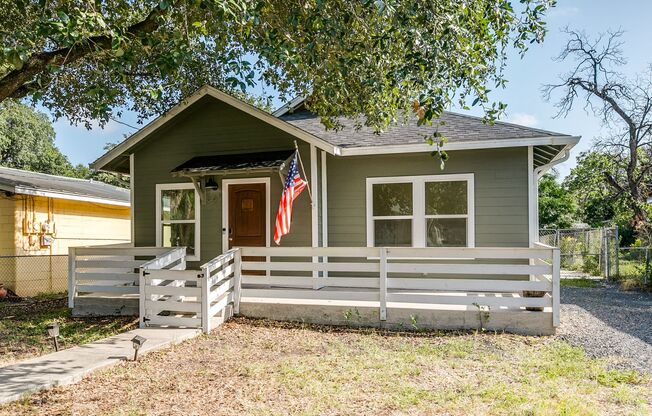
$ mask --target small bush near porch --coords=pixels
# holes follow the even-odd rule
[[[41,393],[0,409],[0,414],[74,414],[78,415],[203,414],[465,414],[648,414],[652,392],[649,378],[633,371],[609,370],[607,363],[589,358],[581,351],[551,337],[535,337],[482,333],[476,334],[390,333],[364,329],[343,329],[234,319],[210,334],[145,357],[138,363],[128,362],[91,376],[78,384]]]
[[[47,324],[58,323],[60,327],[59,347],[63,349],[94,341],[136,328],[138,323],[134,317],[73,318],[67,306],[67,297],[66,293],[43,295],[32,298],[24,298],[20,302],[0,301],[0,366],[49,353],[54,352],[53,341],[48,337]]]

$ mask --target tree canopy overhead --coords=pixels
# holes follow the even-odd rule
[[[530,43],[541,41],[545,33],[544,14],[555,0],[520,0],[515,6],[511,0],[298,0],[112,0],[89,2],[73,0],[0,0],[0,32],[3,38],[0,53],[0,99],[31,97],[50,109],[56,117],[65,116],[77,123],[95,119],[105,122],[123,107],[137,112],[142,119],[162,112],[207,83],[229,92],[242,91],[257,81],[276,90],[284,100],[293,95],[308,96],[308,106],[332,126],[335,116],[365,116],[366,124],[380,129],[395,119],[398,110],[413,110],[423,121],[431,120],[458,98],[465,105],[481,105],[491,119],[505,107],[491,102],[487,92],[506,83],[502,71],[509,48],[525,52]]]

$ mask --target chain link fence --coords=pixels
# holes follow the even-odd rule
[[[40,294],[65,292],[67,290],[68,272],[68,255],[33,255],[31,256],[0,256],[0,283],[15,292],[18,296],[25,297],[34,296]]]
[[[618,273],[618,228],[588,228],[584,229],[541,229],[539,235],[539,242],[560,248],[561,268],[565,270],[578,271],[594,276],[612,277]]]

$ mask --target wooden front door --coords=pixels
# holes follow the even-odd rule
[[[252,246],[266,246],[266,185],[263,183],[253,183],[249,184],[232,184],[228,186],[229,201],[228,230],[228,245],[229,249],[233,247]]]

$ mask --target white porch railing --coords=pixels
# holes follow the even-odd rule
[[[138,285],[139,277],[137,270],[141,265],[170,251],[170,248],[152,247],[130,247],[122,245],[105,246],[69,247],[68,266],[68,302],[70,309],[75,307],[75,298],[80,295],[93,293],[99,295],[108,296],[139,295]]]
[[[140,311],[141,325],[179,326],[201,328],[205,332],[239,312],[241,298],[248,302],[262,301],[267,302],[337,301],[339,305],[357,306],[361,302],[378,308],[380,321],[387,321],[387,310],[393,308],[410,308],[416,310],[434,305],[454,306],[457,310],[521,311],[540,309],[551,314],[553,326],[559,326],[559,249],[539,244],[531,248],[445,248],[289,247],[247,247],[233,249],[202,265],[200,270],[185,270],[185,248],[114,248],[88,247],[71,249],[71,308],[76,294],[90,292],[140,295]],[[150,260],[137,260],[144,256],[155,257]]]
[[[260,248],[246,247],[241,249],[241,257],[266,257],[269,261],[245,261],[241,262],[242,276],[242,297],[249,299],[261,299],[334,300],[346,302],[372,302],[378,304],[380,320],[386,320],[388,304],[407,304],[416,309],[425,304],[512,310],[542,308],[552,314],[553,326],[559,326],[559,250],[551,247],[540,245],[533,248],[337,248]],[[327,257],[329,262],[312,262],[314,257]]]

